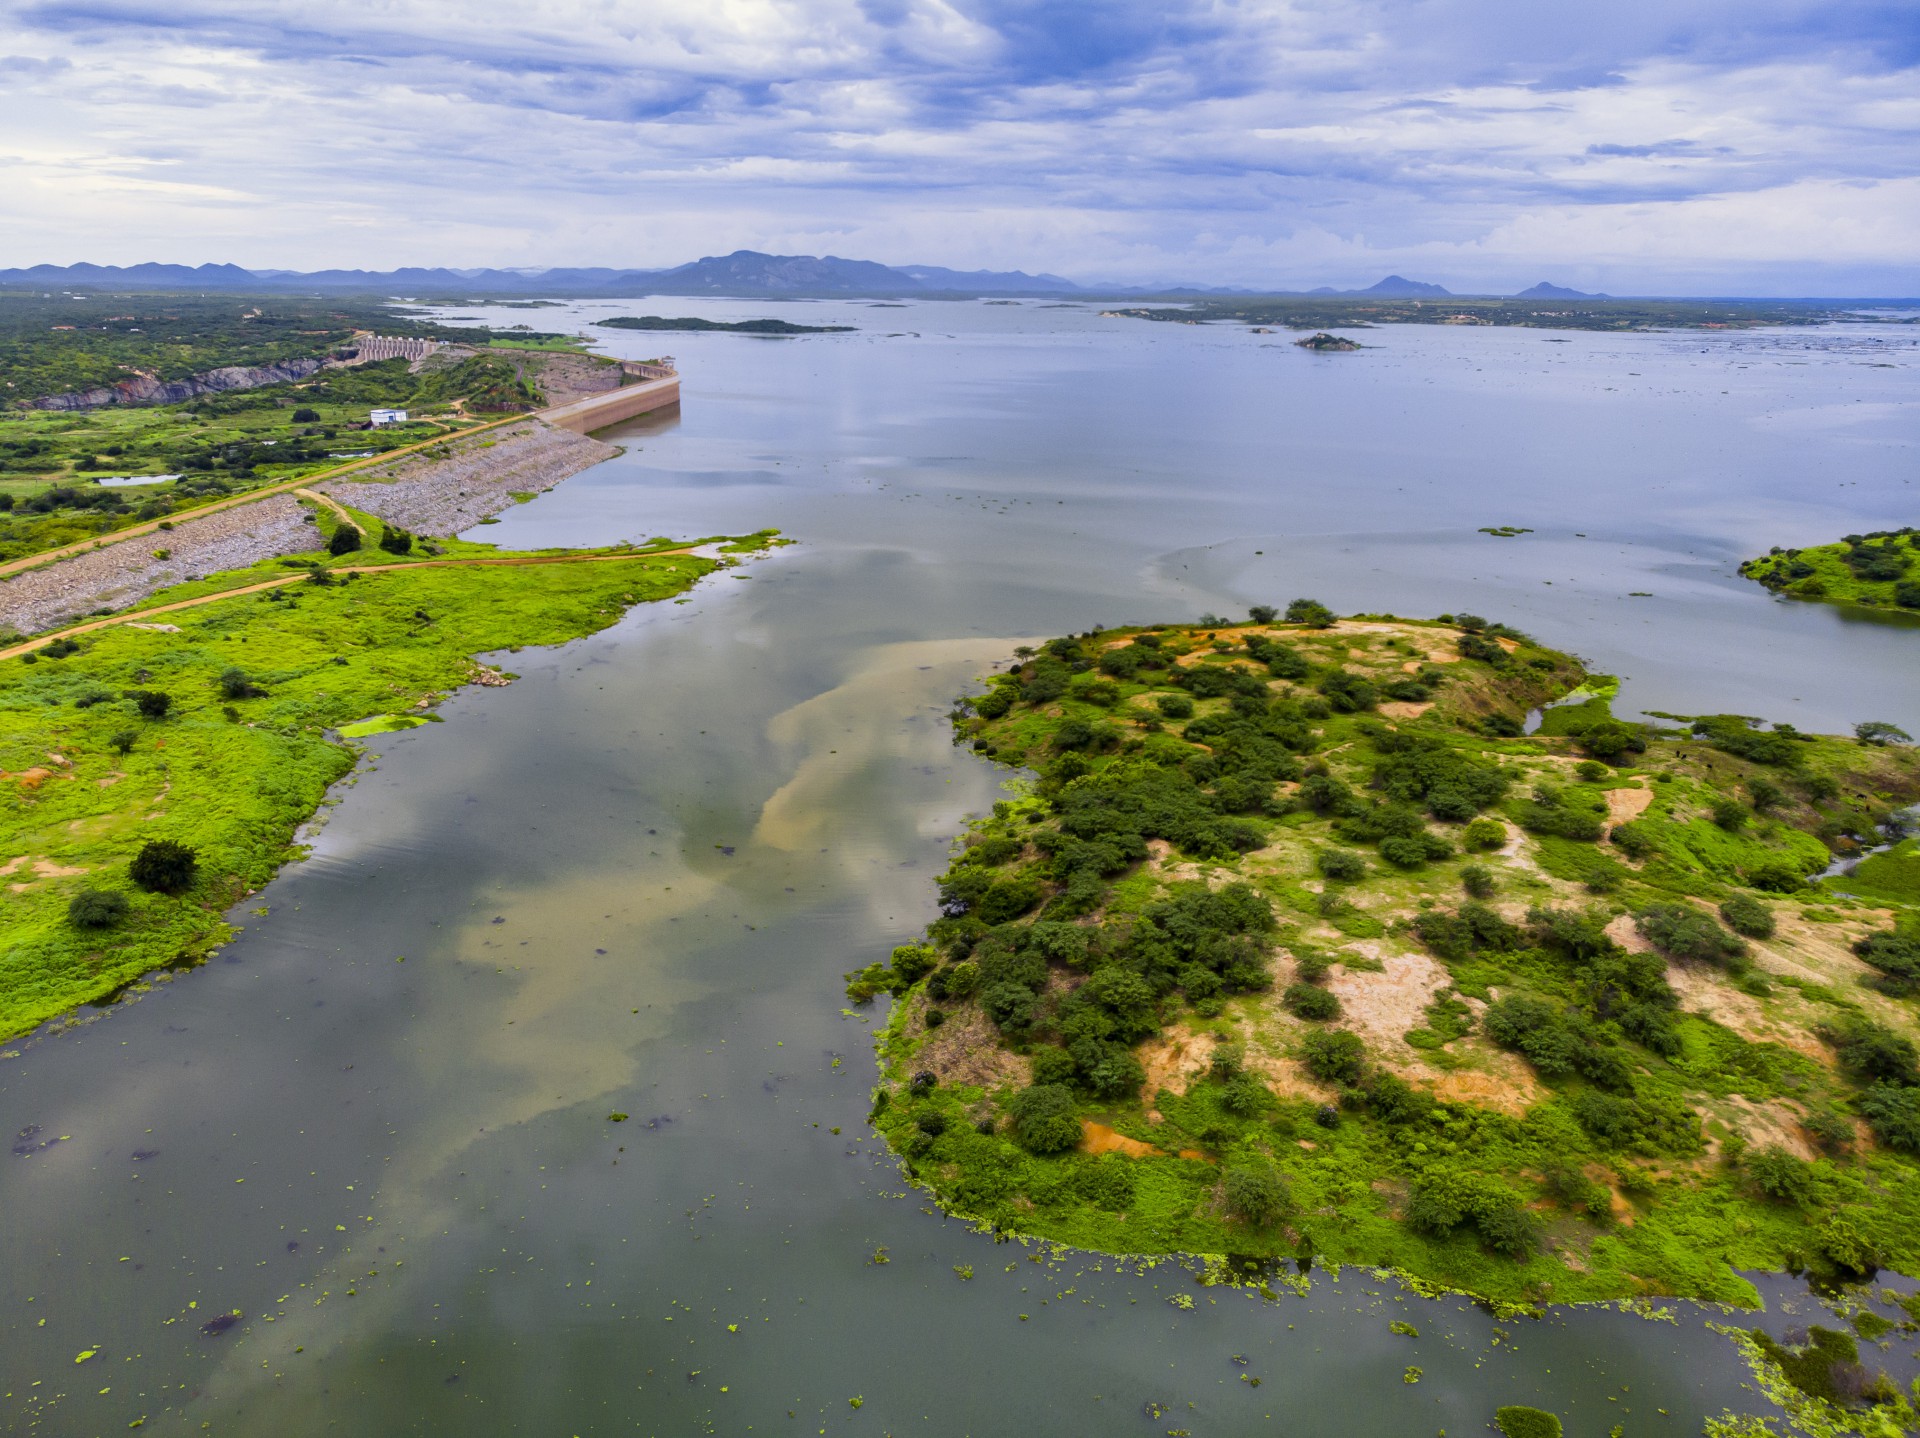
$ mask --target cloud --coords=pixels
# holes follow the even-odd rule
[[[1016,266],[1090,276],[1272,285],[1363,282],[1417,264],[1455,288],[1530,284],[1542,264],[1587,265],[1582,282],[1626,292],[1695,281],[1704,241],[1724,235],[1729,283],[1807,289],[1871,279],[1880,291],[1920,289],[1914,246],[1886,222],[1920,168],[1920,41],[1904,7],[1795,0],[1629,0],[1572,9],[1505,0],[1242,0],[1106,0],[662,0],[617,8],[592,0],[334,0],[324,7],[281,0],[65,0],[0,8],[0,89],[30,94],[0,135],[0,167],[18,196],[9,263],[117,246],[116,260],[230,258],[262,266],[597,263],[659,265],[730,248],[815,249],[967,268]],[[1825,244],[1799,206],[1816,195],[1848,229],[1844,244]],[[1674,248],[1609,241],[1629,229]]]

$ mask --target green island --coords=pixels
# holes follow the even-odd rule
[[[853,332],[854,327],[843,325],[806,325],[773,318],[729,322],[709,320],[697,317],[619,316],[593,322],[598,327],[646,331],[725,332],[775,336]]]
[[[872,1121],[943,1206],[997,1231],[1124,1255],[1187,1255],[1255,1283],[1299,1278],[1313,1262],[1391,1267],[1423,1289],[1464,1291],[1501,1306],[1679,1296],[1750,1306],[1757,1294],[1738,1270],[1790,1269],[1839,1285],[1887,1268],[1920,1273],[1920,862],[1821,878],[1836,858],[1881,848],[1920,795],[1920,756],[1886,724],[1831,738],[1728,714],[1665,727],[1615,718],[1612,681],[1511,629],[1473,616],[1344,618],[1307,599],[1278,614],[1076,634],[1031,649],[953,713],[957,740],[1027,774],[967,832],[939,886],[942,913],[919,942],[848,976],[852,1003],[890,993]]]
[[[1774,547],[1767,555],[1743,562],[1739,573],[1773,590],[1794,598],[1842,604],[1920,611],[1920,530],[1910,526],[1897,530],[1849,535],[1831,544],[1793,549]]]
[[[296,835],[359,761],[352,738],[437,721],[434,705],[464,685],[504,685],[513,678],[475,655],[565,642],[609,627],[633,604],[678,596],[706,574],[779,542],[772,533],[683,544],[658,539],[642,547],[514,552],[452,538],[424,543],[360,510],[325,500],[316,504],[316,549],[163,589],[130,610],[0,651],[0,876],[9,900],[0,927],[0,1038],[16,1036],[85,1004],[99,1005],[202,960],[235,932],[227,913],[303,851]]]
[[[1223,323],[1321,330],[1395,324],[1516,326],[1564,330],[1639,331],[1670,329],[1741,329],[1765,326],[1843,323],[1860,318],[1845,305],[1795,300],[1691,300],[1451,296],[1433,297],[1328,296],[1304,295],[1265,298],[1204,300],[1184,305],[1145,305],[1102,311],[1108,316],[1174,323]]]

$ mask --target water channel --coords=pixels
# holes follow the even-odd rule
[[[613,313],[767,314],[859,328],[800,340],[601,331],[612,354],[677,353],[686,379],[682,411],[619,431],[626,452],[477,533],[522,547],[781,528],[798,543],[566,648],[511,655],[517,684],[454,697],[441,724],[383,737],[300,863],[242,908],[243,935],[208,966],[73,1028],[9,1045],[0,1067],[0,1132],[25,1135],[0,1162],[0,1423],[15,1433],[458,1434],[1388,1435],[1481,1432],[1500,1402],[1555,1409],[1573,1434],[1699,1434],[1703,1415],[1767,1407],[1707,1310],[1671,1304],[1671,1323],[1600,1309],[1504,1321],[1352,1268],[1278,1300],[1197,1285],[1189,1271],[999,1242],[933,1212],[866,1132],[872,1014],[846,1013],[840,975],[918,933],[953,832],[1008,776],[949,744],[948,702],[1025,637],[1315,596],[1342,610],[1488,614],[1623,676],[1622,710],[1752,713],[1826,731],[1880,719],[1920,732],[1920,624],[1777,601],[1733,572],[1745,554],[1914,522],[1917,346],[1900,327],[1652,337],[1416,326],[1367,332],[1363,352],[1313,356],[1277,335],[1100,318],[1094,306],[646,301],[459,313],[565,331]],[[1818,1315],[1802,1284],[1762,1278],[1775,1331]],[[1875,1359],[1904,1381],[1916,1371],[1905,1341]]]

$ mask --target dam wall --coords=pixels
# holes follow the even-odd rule
[[[678,405],[680,401],[680,380],[677,373],[668,372],[662,377],[624,386],[542,411],[540,417],[548,424],[583,435],[643,414]]]

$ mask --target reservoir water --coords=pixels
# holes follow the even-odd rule
[[[614,313],[684,313],[855,324],[857,333],[791,340],[601,331],[608,353],[680,356],[684,408],[617,433],[627,451],[478,532],[510,546],[782,529],[798,543],[582,643],[506,658],[519,682],[450,700],[442,724],[382,737],[301,862],[235,913],[246,932],[209,965],[76,1026],[9,1045],[0,1067],[0,1234],[0,1425],[16,1433],[463,1434],[1477,1434],[1502,1402],[1555,1409],[1573,1434],[1699,1434],[1705,1414],[1768,1411],[1711,1311],[1673,1303],[1664,1322],[1602,1308],[1507,1320],[1352,1268],[1275,1299],[1198,1283],[1189,1271],[999,1242],[933,1212],[866,1131],[872,1013],[846,1012],[840,976],[919,932],[953,831],[1009,777],[949,744],[948,703],[1023,638],[1316,596],[1341,611],[1474,612],[1512,623],[1625,678],[1623,709],[1754,714],[1826,731],[1882,719],[1920,733],[1920,623],[1777,601],[1733,572],[1747,554],[1916,522],[1917,344],[1903,327],[1636,336],[1443,327],[1370,330],[1360,353],[1309,355],[1278,335],[1100,318],[1093,306],[633,301],[456,313],[567,330]],[[1776,1333],[1820,1315],[1802,1284],[1759,1279]],[[1905,1383],[1917,1371],[1906,1339],[1868,1358]]]

